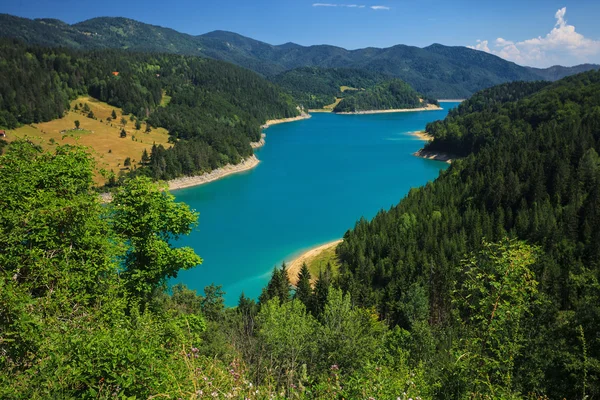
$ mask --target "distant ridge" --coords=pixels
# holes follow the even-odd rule
[[[402,45],[398,45],[387,48],[369,48],[350,50],[328,45],[303,46],[292,43],[273,45],[259,41],[229,31],[215,31],[198,36],[181,33],[175,30],[120,17],[99,17],[71,25],[55,19],[46,18],[33,20],[0,13],[0,37],[19,39],[28,43],[49,46],[60,46],[84,49],[113,48],[149,52],[163,52],[208,57],[233,63],[267,76],[273,76],[291,69],[308,66],[326,68],[339,67],[361,69],[400,78],[408,83],[419,92],[436,98],[464,98],[483,88],[510,81],[556,80],[572,74],[600,68],[598,65],[588,64],[572,67],[553,67],[546,69],[523,67],[490,54],[462,47],[433,44],[424,48]]]

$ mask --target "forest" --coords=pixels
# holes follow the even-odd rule
[[[155,155],[162,169],[140,168],[138,172],[159,179],[167,179],[187,174],[195,174],[230,163],[235,163],[252,154],[250,142],[260,139],[260,127],[266,120],[294,116],[299,114],[291,97],[275,86],[251,71],[223,62],[195,57],[166,54],[147,54],[110,50],[80,51],[29,46],[16,41],[1,39],[0,45],[0,127],[12,129],[20,125],[41,122],[62,117],[69,107],[70,101],[81,95],[88,95],[123,109],[124,113],[133,113],[138,121],[146,121],[150,126],[167,128],[175,147]],[[193,154],[186,150],[191,147],[202,148],[202,152],[195,152],[193,163],[187,162]],[[161,104],[164,94],[170,97],[168,104]]]
[[[427,129],[435,138],[428,148],[451,151],[464,155],[432,183],[412,191],[396,207],[379,213],[372,221],[360,220],[345,236],[337,251],[343,265],[337,283],[359,306],[375,308],[381,318],[410,332],[412,365],[428,364],[448,396],[451,389],[462,397],[473,391],[503,398],[537,392],[553,398],[596,398],[600,393],[600,307],[600,263],[600,155],[600,73],[594,72],[568,77],[556,83],[510,83],[478,93],[441,121],[430,124]],[[524,270],[496,269],[494,263],[506,264],[506,253],[494,247],[508,240],[523,240],[531,247],[508,265]],[[475,289],[478,295],[465,296],[465,290]]]
[[[308,109],[320,109],[335,102],[336,98],[343,97],[351,93],[355,90],[369,88],[390,78],[389,76],[360,69],[340,68],[327,68],[306,67],[302,68],[297,68],[272,77],[270,80],[280,86],[290,94],[298,104]],[[345,86],[351,89],[343,91],[340,89]]]
[[[496,399],[597,398],[600,394],[600,264],[600,71],[569,77],[553,84],[515,83],[480,92],[444,120],[427,126],[434,139],[431,145],[463,150],[462,157],[432,183],[411,191],[399,204],[369,220],[359,219],[336,250],[342,266],[336,276],[329,267],[314,277],[303,267],[296,288],[291,287],[285,264],[273,270],[272,277],[257,300],[241,296],[237,307],[225,308],[221,286],[210,285],[200,294],[181,285],[168,287],[169,279],[203,261],[192,249],[174,247],[174,240],[196,227],[198,215],[145,176],[130,177],[115,192],[113,202],[103,207],[92,187],[93,161],[82,148],[61,145],[46,153],[28,142],[11,142],[0,157],[0,236],[0,397],[9,399],[74,398],[369,399]]]
[[[400,109],[407,109],[424,107],[430,104],[438,104],[437,99],[432,99],[424,98],[406,83],[399,79],[391,79],[366,89],[353,92],[344,97],[336,106],[332,112],[355,112],[373,110]]]

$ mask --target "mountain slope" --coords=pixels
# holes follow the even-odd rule
[[[529,67],[527,67],[528,69],[541,77],[546,80],[553,81],[559,80],[565,77],[576,74],[593,70],[600,70],[600,65],[596,64],[582,64],[576,66],[570,67],[566,67],[557,65],[544,69]]]
[[[586,358],[582,358],[582,338],[599,337],[600,291],[597,286],[600,270],[600,206],[600,72],[586,72],[551,84],[517,82],[483,91],[465,102],[442,122],[429,124],[427,129],[434,137],[431,147],[442,141],[438,150],[464,149],[465,158],[458,160],[435,181],[412,191],[398,205],[380,213],[372,221],[360,220],[346,235],[336,251],[341,261],[339,283],[359,305],[377,308],[381,316],[409,331],[416,349],[431,339],[429,350],[421,350],[413,362],[433,365],[443,384],[439,398],[448,398],[448,382],[458,382],[452,389],[452,398],[465,398],[479,384],[516,393],[545,393],[550,398],[576,398],[584,389],[591,398],[600,394],[600,341],[585,342]],[[469,339],[468,323],[463,323],[489,304],[500,307],[510,290],[523,293],[512,281],[505,286],[490,282],[489,262],[475,279],[470,270],[477,253],[508,237],[525,241],[537,247],[535,262],[531,264],[531,273],[539,292],[529,305],[532,311],[519,322],[515,335],[498,341],[498,331],[489,334],[489,340],[477,341],[479,330]],[[463,296],[459,289],[470,285],[483,288],[481,293],[493,293],[494,299],[487,303],[474,301],[472,309],[461,309],[461,305],[472,300]],[[459,365],[476,354],[484,355],[465,370]],[[500,356],[511,343],[518,343],[519,349],[508,357]],[[470,340],[477,344],[469,355],[462,346]],[[483,358],[497,362],[491,370],[485,370]],[[490,322],[499,313],[489,311],[484,319]],[[489,398],[511,398],[496,393]],[[503,374],[510,374],[514,379],[502,380]],[[500,323],[512,324],[512,317]]]
[[[297,67],[346,68],[363,69],[388,75],[404,80],[416,90],[431,97],[444,98],[467,97],[479,90],[508,81],[550,79],[581,71],[579,67],[557,71],[553,69],[541,70],[523,67],[490,54],[462,47],[449,47],[437,44],[422,48],[411,46],[399,45],[388,48],[369,48],[350,50],[328,45],[302,46],[291,43],[275,46],[230,32],[216,31],[198,36],[194,36],[125,18],[101,17],[70,25],[57,20],[47,19],[32,20],[1,14],[0,19],[0,36],[20,39],[29,43],[50,46],[67,46],[81,49],[116,48],[139,51],[162,52],[208,57],[233,63],[267,76],[271,76]]]

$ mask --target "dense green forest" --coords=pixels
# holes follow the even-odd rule
[[[376,85],[372,87],[350,93],[341,100],[332,111],[335,112],[356,112],[370,110],[405,109],[423,107],[429,104],[437,104],[437,100],[433,99],[426,99],[422,102],[421,96],[406,83],[398,79],[392,79]]]
[[[272,81],[280,86],[290,94],[296,102],[308,109],[320,109],[335,102],[336,98],[345,96],[352,93],[352,91],[341,92],[341,87],[344,86],[355,89],[362,89],[369,88],[390,78],[388,76],[363,70],[344,68],[327,68],[305,67],[291,70],[278,75],[271,78]]]
[[[345,236],[337,251],[342,263],[337,285],[352,296],[357,305],[376,308],[381,318],[407,331],[411,365],[429,364],[431,376],[441,384],[436,397],[463,398],[475,390],[494,398],[543,393],[551,398],[594,398],[600,395],[600,288],[598,281],[600,274],[600,156],[600,72],[572,76],[554,84],[534,83],[513,83],[482,92],[463,104],[443,121],[430,124],[427,130],[436,138],[429,147],[459,152],[466,157],[453,163],[435,182],[411,191],[401,203],[388,211],[382,211],[371,221],[361,220]],[[526,260],[527,268],[513,276],[516,270],[494,268],[492,264],[506,262],[506,252],[493,247],[506,237],[526,241],[532,248],[533,260],[521,255],[507,265],[522,268]],[[477,290],[477,295],[465,295],[465,290]]]
[[[70,25],[59,20],[47,18],[32,20],[0,13],[0,37],[16,38],[29,43],[55,47],[70,47],[84,50],[109,48],[199,56],[207,57],[233,63],[266,76],[273,76],[299,67],[340,68],[351,68],[394,77],[404,80],[420,93],[436,98],[465,98],[482,89],[506,82],[521,80],[529,81],[543,79],[555,80],[572,74],[598,68],[598,65],[586,64],[570,68],[556,67],[541,69],[520,66],[493,55],[463,47],[435,44],[422,48],[400,44],[387,48],[369,48],[350,50],[328,45],[302,46],[292,43],[272,45],[230,32],[216,31],[197,36],[189,35],[170,29],[120,17],[100,17]]]
[[[136,171],[160,179],[166,179],[213,169],[228,163],[236,163],[253,153],[249,143],[260,139],[260,125],[269,119],[295,116],[298,112],[291,98],[275,86],[252,72],[223,62],[195,57],[160,54],[147,54],[108,50],[85,52],[29,46],[14,41],[0,40],[0,127],[12,129],[19,125],[40,122],[62,117],[72,100],[80,95],[87,94],[115,106],[122,107],[125,113],[132,113],[140,120],[146,120],[151,126],[167,128],[175,144],[174,148],[152,155],[156,163]],[[167,106],[160,106],[163,92],[172,97]]]

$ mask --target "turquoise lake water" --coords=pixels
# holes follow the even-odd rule
[[[418,158],[413,155],[424,143],[408,133],[424,129],[427,122],[445,118],[448,110],[459,103],[441,103],[444,110],[436,111],[363,115],[314,114],[310,119],[273,126],[266,130],[266,145],[255,153],[261,161],[255,169],[200,186],[173,192],[178,200],[185,202],[200,213],[199,224],[192,234],[179,240],[177,245],[192,246],[204,260],[203,264],[191,270],[181,272],[173,282],[182,282],[201,293],[204,287],[212,283],[223,285],[227,305],[236,306],[240,293],[256,298],[269,279],[273,268],[314,246],[340,238],[363,216],[370,220],[378,211],[396,205],[410,188],[421,186],[437,177],[441,169],[448,168],[446,163]]]

